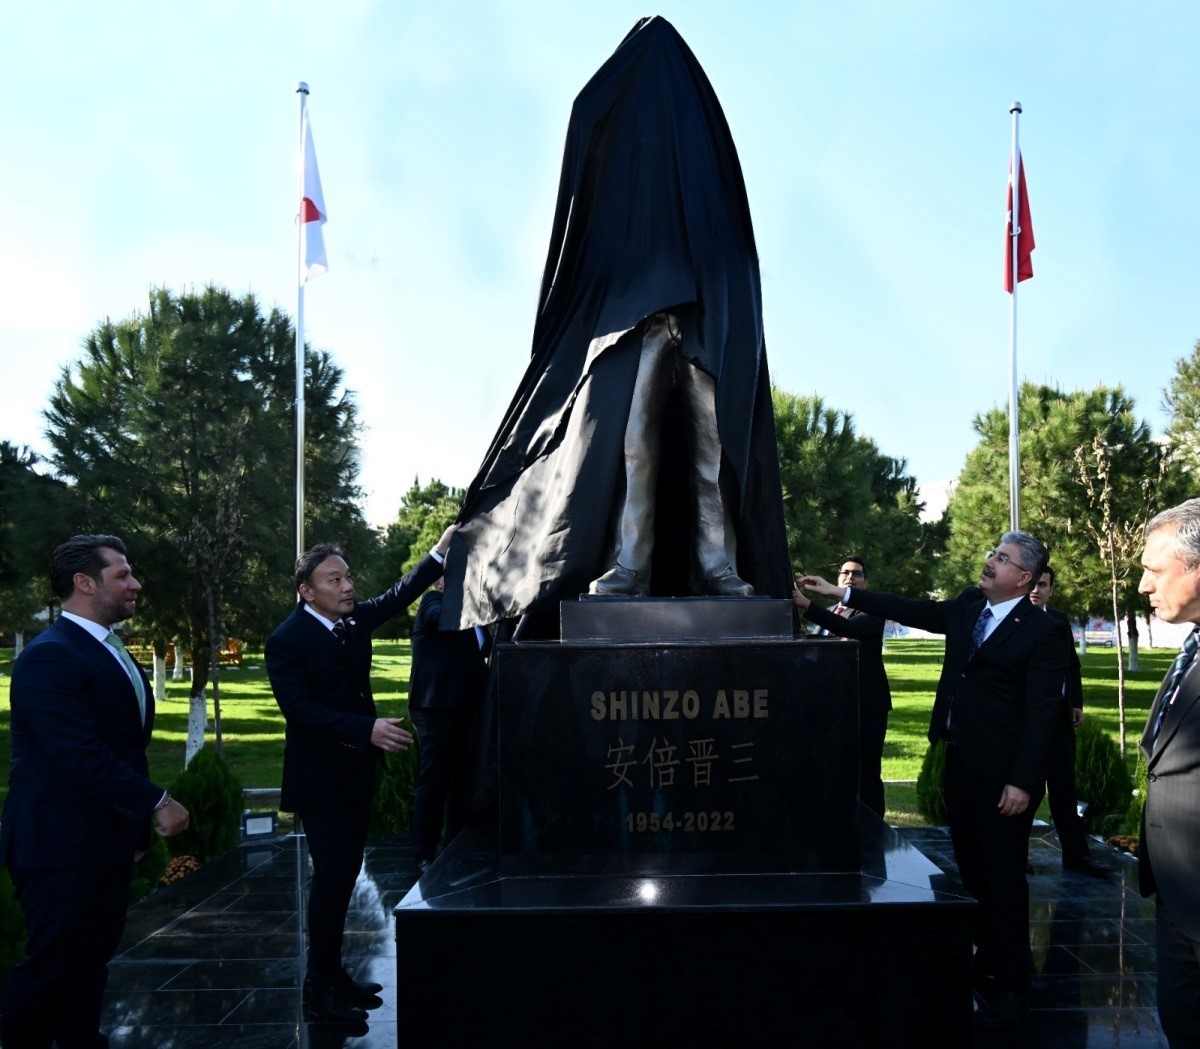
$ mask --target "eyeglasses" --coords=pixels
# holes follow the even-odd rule
[[[860,569],[843,569],[839,571],[839,576],[861,577],[864,576],[864,572]]]
[[[1015,564],[1018,568],[1022,567],[1007,554],[992,549],[987,552],[985,556],[985,560],[995,559],[999,564],[1004,565],[1011,563]]]

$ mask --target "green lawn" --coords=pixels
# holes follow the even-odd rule
[[[894,703],[885,744],[883,773],[885,781],[915,780],[928,746],[926,734],[944,647],[941,639],[923,640],[888,640],[884,656]],[[1139,652],[1140,670],[1126,673],[1126,763],[1132,778],[1135,771],[1138,742],[1159,684],[1176,654],[1175,650],[1153,649]],[[1081,658],[1086,719],[1096,721],[1115,741],[1119,741],[1117,657],[1116,648],[1093,647]],[[899,826],[923,822],[916,812],[914,787],[891,781],[887,787],[888,821]],[[1038,818],[1048,819],[1048,808],[1044,800]]]
[[[268,683],[261,651],[246,651],[242,665],[220,667],[220,694],[224,756],[244,787],[279,788],[282,772],[284,723]],[[157,704],[154,737],[148,755],[153,780],[166,785],[182,770],[188,723],[188,683],[186,679],[176,682],[168,681],[165,699]],[[375,641],[372,684],[381,716],[406,716],[408,685],[411,663],[411,644],[407,641]],[[9,650],[0,661],[0,799],[6,794],[9,757],[9,692],[13,657]],[[210,745],[216,741],[212,731],[212,683],[209,687]]]
[[[915,780],[928,745],[925,737],[943,649],[941,640],[889,640],[884,654],[894,699],[884,757],[889,823],[909,825],[922,823],[915,806],[915,790],[909,781]],[[283,721],[269,689],[260,651],[247,651],[242,667],[222,667],[220,686],[225,757],[245,787],[278,788],[282,769]],[[187,726],[187,681],[169,683],[165,700],[159,705],[150,757],[152,776],[157,782],[167,783],[182,770]],[[1132,776],[1136,758],[1136,745],[1156,691],[1175,654],[1171,649],[1142,651],[1140,671],[1126,674],[1126,759]],[[1087,716],[1098,721],[1116,740],[1118,731],[1116,649],[1093,648],[1082,658]],[[411,646],[408,641],[376,641],[373,686],[381,716],[406,715]],[[0,662],[0,765],[4,778],[0,786],[0,801],[7,789],[9,693],[12,659],[10,651]]]

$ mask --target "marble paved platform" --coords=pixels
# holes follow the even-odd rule
[[[304,1024],[299,991],[303,975],[303,907],[308,879],[308,860],[303,837],[289,836],[245,846],[132,907],[120,954],[112,964],[104,1017],[113,1047],[281,1049],[308,1046],[405,1046],[403,1024],[398,1024],[393,910],[415,881],[410,844],[403,838],[372,838],[352,903],[345,952],[351,971],[384,984],[383,1005],[371,1012],[366,1030],[352,1035]],[[1035,967],[1029,1019],[1023,1031],[994,1034],[976,1027],[971,1045],[1051,1049],[1166,1046],[1155,1011],[1153,906],[1136,893],[1136,860],[1095,842],[1092,853],[1117,867],[1116,875],[1105,881],[1062,870],[1054,830],[1038,826],[1031,847],[1031,941]],[[950,885],[957,881],[948,835],[942,827],[901,830],[902,835],[945,871]],[[491,1047],[517,1045],[499,1016]],[[770,1032],[753,1032],[746,1046],[771,1046]],[[820,944],[804,944],[797,949],[818,951]]]

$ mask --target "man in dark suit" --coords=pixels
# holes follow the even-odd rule
[[[929,741],[949,740],[943,785],[953,849],[963,886],[978,901],[974,923],[976,985],[984,1004],[982,1023],[992,1029],[1017,1025],[1025,1013],[1030,964],[1028,890],[1025,867],[1030,829],[1044,788],[1046,751],[1053,721],[1060,711],[1062,683],[1067,674],[1067,657],[1051,619],[1035,611],[1027,595],[1049,558],[1044,544],[1025,532],[1009,531],[986,557],[979,582],[951,601],[919,600],[829,584],[819,577],[801,577],[800,586],[885,618],[946,636],[945,655],[929,727]]]
[[[1083,695],[1080,663],[1068,617],[1048,604],[1054,592],[1055,569],[1048,565],[1030,592],[1030,601],[1055,620],[1069,655],[1068,672],[1063,691],[1062,714],[1055,722],[1048,749],[1046,790],[1051,815],[1061,848],[1063,868],[1100,878],[1108,877],[1114,868],[1091,857],[1084,822],[1077,809],[1078,794],[1075,781],[1076,729],[1083,722]]]
[[[189,812],[149,778],[146,751],[153,727],[154,700],[150,682],[110,628],[133,615],[140,586],[133,574],[122,539],[108,535],[76,535],[53,551],[49,576],[61,603],[61,615],[21,652],[12,670],[9,789],[0,823],[0,860],[9,867],[28,936],[26,955],[9,976],[1,1042],[8,1049],[99,1047],[109,1045],[99,1028],[108,965],[123,933],[134,864],[149,847],[151,828],[164,837],[187,828]]]
[[[1193,624],[1153,703],[1140,744],[1148,765],[1148,791],[1144,806],[1139,851],[1139,878],[1142,895],[1156,894],[1157,1004],[1162,1027],[1172,1049],[1200,1046],[1200,803],[1200,659],[1195,658],[1200,642],[1200,499],[1194,498],[1156,515],[1147,523],[1139,591],[1149,596],[1150,605],[1160,620],[1174,624]]]
[[[448,844],[465,824],[468,806],[472,729],[482,703],[486,679],[489,638],[482,626],[464,630],[441,630],[442,583],[440,578],[422,599],[413,627],[409,709],[420,750],[420,769],[413,802],[414,857],[418,871],[423,874],[437,854],[439,843]]]
[[[889,712],[892,707],[890,688],[883,662],[883,639],[885,619],[839,603],[830,609],[813,604],[798,586],[793,591],[793,601],[807,619],[821,627],[821,634],[859,641],[859,792],[862,803],[883,819],[886,809],[881,765]],[[861,590],[868,589],[864,558],[854,553],[843,560],[838,579],[840,586]]]
[[[308,958],[304,990],[305,1015],[318,1022],[359,1025],[367,1018],[361,1004],[378,1004],[379,983],[355,980],[342,965],[341,952],[346,914],[364,856],[379,765],[386,754],[405,750],[413,739],[396,718],[378,718],[371,690],[371,632],[410,605],[442,572],[454,525],[445,531],[434,550],[383,595],[357,603],[350,569],[339,547],[326,543],[311,547],[298,558],[294,575],[299,600],[295,610],[268,638],[264,655],[272,690],[287,723],[280,807],[300,817],[314,869],[308,904]]]

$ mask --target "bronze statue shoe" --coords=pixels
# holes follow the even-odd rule
[[[589,587],[589,593],[594,595],[639,597],[648,595],[649,587],[636,572],[616,562],[611,568],[591,583]]]
[[[727,565],[724,570],[704,580],[703,587],[706,594],[714,596],[736,596],[743,597],[754,596],[755,592],[753,586],[739,578],[731,565]]]

